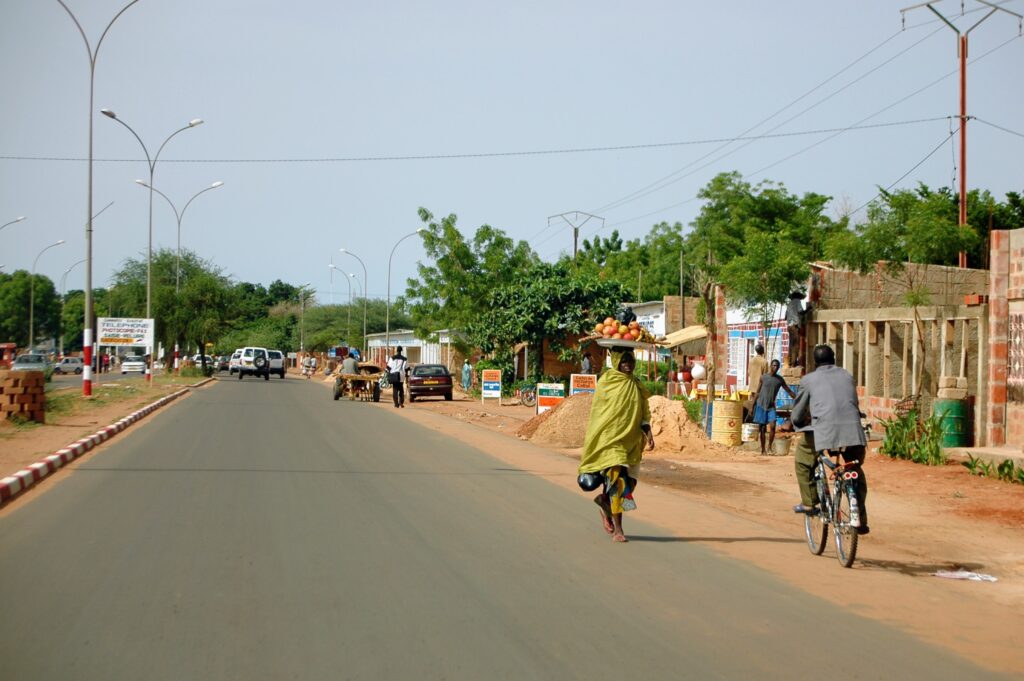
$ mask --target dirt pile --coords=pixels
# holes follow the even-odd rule
[[[523,425],[517,433],[520,437],[536,442],[570,448],[583,447],[593,397],[593,393],[581,393],[565,399],[554,408],[535,417]]]
[[[535,417],[521,426],[517,433],[521,438],[540,443],[570,448],[583,447],[593,396],[590,392],[568,397],[553,409]],[[709,442],[698,425],[689,420],[683,403],[655,395],[650,400],[652,430],[659,450],[671,452],[682,452],[686,447],[717,448],[715,444]]]

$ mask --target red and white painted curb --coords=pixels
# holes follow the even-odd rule
[[[115,423],[108,426],[59,450],[41,461],[34,463],[10,476],[0,479],[0,505],[24,492],[38,482],[115,435],[139,420],[194,388],[204,385],[207,381],[203,381],[166,396],[157,401],[142,408]]]

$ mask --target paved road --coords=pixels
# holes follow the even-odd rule
[[[599,529],[593,505],[577,495],[405,420],[391,406],[332,401],[324,386],[293,380],[220,381],[164,411],[0,515],[0,678],[23,680],[342,679],[797,679],[824,675],[841,679],[994,679],[964,660],[808,596],[747,565],[717,556],[706,548],[633,521],[634,542],[613,546]]]

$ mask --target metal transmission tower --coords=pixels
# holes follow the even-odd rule
[[[967,224],[967,157],[966,153],[967,139],[966,135],[968,118],[967,111],[966,84],[968,45],[968,34],[996,12],[1003,12],[1017,18],[1019,32],[1024,31],[1024,17],[987,0],[973,0],[990,9],[985,15],[966,30],[962,31],[934,7],[937,1],[923,3],[901,9],[901,18],[905,28],[906,12],[925,7],[933,13],[958,35],[958,51],[960,75],[959,82],[960,127],[959,131],[960,141],[959,226],[964,228]],[[959,254],[959,266],[963,268],[967,267],[966,253],[962,250]],[[961,16],[964,15],[964,0],[961,0]]]
[[[579,229],[591,219],[600,220],[603,228],[605,222],[604,218],[579,211],[573,211],[548,217],[548,226],[550,227],[553,220],[561,220],[565,222],[573,228],[574,235],[573,240],[573,258],[575,261],[578,251],[578,245]]]

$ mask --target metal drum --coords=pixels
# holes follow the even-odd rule
[[[743,404],[738,401],[717,398],[714,402],[712,425],[712,441],[732,446],[739,446],[741,442],[742,412]]]
[[[951,399],[936,399],[933,403],[933,414],[939,417],[942,435],[941,447],[966,447],[970,445],[970,436],[967,417],[967,400]]]

